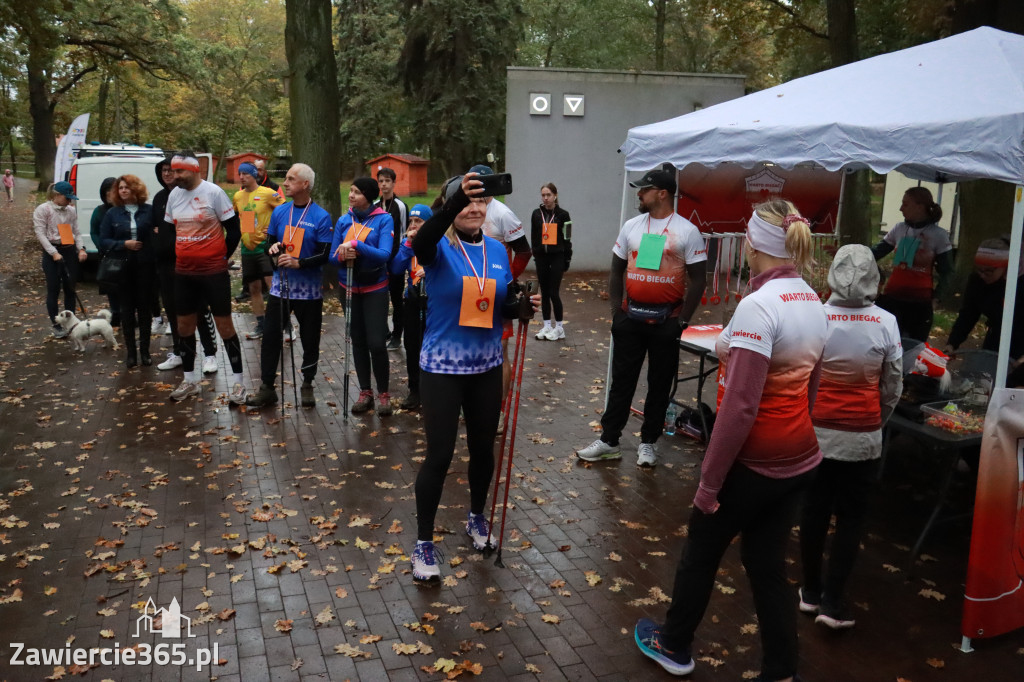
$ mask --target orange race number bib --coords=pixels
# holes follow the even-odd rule
[[[256,211],[243,210],[240,217],[241,231],[244,234],[254,234],[256,226]]]
[[[304,234],[304,228],[299,227],[293,228],[289,226],[285,230],[284,250],[287,255],[298,258],[301,251]]]
[[[542,224],[542,245],[557,245],[557,236],[558,224],[546,222]]]
[[[460,310],[459,325],[469,327],[492,328],[494,324],[494,315],[493,306],[495,305],[496,285],[496,279],[485,279],[484,288],[482,295],[477,280],[474,276],[463,276],[463,290]]]
[[[59,223],[58,227],[61,245],[71,245],[75,243],[72,227],[69,223]]]
[[[353,223],[347,232],[343,240],[347,242],[354,239],[364,243],[370,233],[370,229],[359,223]]]

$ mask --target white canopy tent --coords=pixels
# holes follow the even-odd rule
[[[789,168],[813,161],[829,170],[869,168],[881,174],[896,170],[915,179],[943,182],[993,178],[1017,185],[1011,234],[1011,253],[1020,253],[1024,201],[1024,36],[984,27],[963,34],[825,71],[669,120],[631,129],[622,147],[627,171],[645,171],[667,161],[680,169],[692,163],[710,167],[735,162],[747,168],[764,161]],[[1016,288],[1008,285],[1005,298],[997,386],[1005,385]],[[1007,282],[1017,282],[1019,259],[1011,258]]]

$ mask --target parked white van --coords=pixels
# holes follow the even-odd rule
[[[100,186],[105,178],[131,174],[139,177],[146,186],[150,199],[162,189],[155,171],[156,163],[165,157],[163,150],[151,146],[119,145],[92,145],[83,146],[72,166],[68,179],[79,199],[76,203],[79,230],[87,252],[91,258],[97,257],[98,253],[90,235],[90,223],[93,212],[101,203]],[[212,154],[197,154],[206,179],[211,180]]]

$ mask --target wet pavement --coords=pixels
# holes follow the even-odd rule
[[[13,249],[0,267],[0,288],[5,302],[0,331],[0,677],[14,681],[69,678],[131,680],[438,680],[455,676],[485,680],[642,680],[671,679],[636,650],[631,629],[638,617],[663,618],[697,480],[703,447],[681,435],[659,441],[660,466],[646,471],[634,466],[640,420],[631,419],[621,461],[590,465],[576,461],[572,450],[593,441],[603,401],[609,327],[601,273],[569,273],[564,288],[567,339],[556,343],[529,338],[501,567],[471,547],[463,531],[468,496],[463,435],[449,474],[435,529],[445,556],[441,585],[414,585],[408,557],[415,543],[413,482],[426,445],[417,413],[342,418],[343,318],[326,316],[314,410],[292,406],[289,367],[286,403],[260,412],[228,406],[228,359],[219,348],[220,370],[204,380],[202,396],[177,405],[166,398],[181,372],[124,367],[122,356],[92,343],[82,355],[49,336],[38,256],[23,188],[18,205],[0,210],[0,234]],[[898,443],[875,496],[862,556],[849,588],[858,626],[838,634],[800,618],[801,674],[809,682],[896,680],[1018,680],[1024,678],[1024,639],[1020,632],[975,643],[976,653],[959,653],[959,625],[970,521],[939,525],[911,567],[908,552],[929,513],[939,473],[911,443]],[[759,670],[759,643],[750,592],[734,546],[722,564],[712,601],[695,643],[696,681],[753,679]],[[196,665],[12,666],[13,644],[52,649],[131,648],[140,656],[146,645],[185,644],[172,652],[192,660],[216,646],[215,664],[196,672]],[[176,598],[191,630],[178,639],[148,632],[143,610],[147,600],[164,609]],[[971,507],[973,480],[966,473],[956,481],[950,507],[961,512]],[[393,396],[404,397],[404,355],[392,351]],[[247,375],[256,383],[258,342],[243,341]],[[78,289],[90,309],[103,305],[93,283]],[[236,327],[252,328],[248,307],[236,305]],[[702,312],[702,322],[721,322],[723,309]],[[171,337],[159,337],[153,351],[157,363]],[[800,573],[794,541],[790,576],[795,584]],[[679,395],[693,399],[693,384],[683,384]]]

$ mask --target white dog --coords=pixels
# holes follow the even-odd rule
[[[85,351],[86,343],[91,336],[102,336],[105,340],[105,345],[116,351],[119,347],[110,324],[111,314],[107,309],[99,311],[96,318],[83,321],[79,320],[73,311],[65,310],[56,316],[57,323],[68,332],[68,337],[76,351]]]

